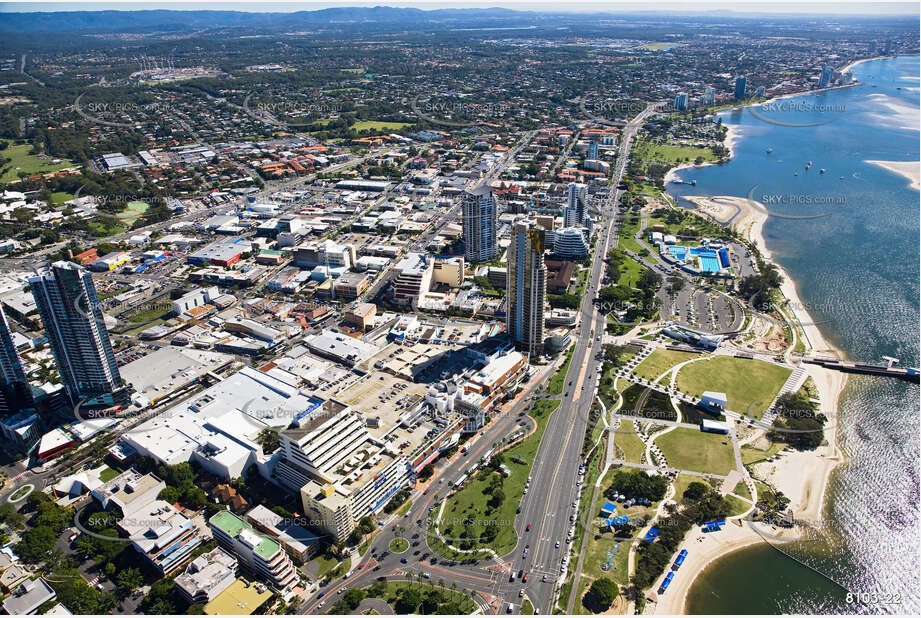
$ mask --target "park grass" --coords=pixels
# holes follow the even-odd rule
[[[458,603],[467,614],[471,614],[478,608],[472,599],[458,591],[431,584],[421,582],[401,581],[386,581],[384,584],[384,592],[378,597],[394,608],[401,592],[404,590],[410,589],[421,592],[424,596],[427,591],[439,590]]]
[[[734,460],[733,449],[729,437],[721,434],[708,433],[693,429],[679,427],[661,436],[655,440],[656,445],[661,449],[667,460],[670,468],[715,474],[726,476],[734,467]]]
[[[136,324],[143,324],[159,318],[164,315],[163,307],[155,307],[150,309],[133,314],[127,318],[129,322]]]
[[[637,366],[634,372],[637,376],[652,380],[657,378],[668,369],[682,362],[699,357],[701,355],[682,351],[670,350],[659,348],[654,351],[644,360]],[[708,388],[704,390],[715,390]]]
[[[525,599],[521,606],[520,611],[520,615],[534,615],[534,607],[529,599]]]
[[[343,72],[349,73],[360,74],[365,72],[367,70],[363,67],[358,67],[356,68],[340,68],[339,70]]]
[[[96,238],[103,238],[115,235],[124,232],[126,228],[120,225],[110,225],[104,221],[95,220],[87,223],[88,230],[91,235]]]
[[[623,217],[618,226],[618,239],[617,248],[630,250],[635,253],[641,252],[645,247],[639,244],[635,238],[635,234],[639,231],[641,219],[638,214],[629,213]]]
[[[674,502],[681,502],[684,492],[692,482],[702,482],[706,483],[706,480],[700,477],[694,475],[679,473],[674,482],[675,492],[673,498]]]
[[[506,498],[495,510],[489,510],[487,506],[488,497],[484,491],[493,477],[500,473],[487,469],[480,470],[461,490],[449,495],[441,518],[457,523],[447,526],[439,524],[442,535],[449,539],[463,539],[467,530],[473,538],[472,546],[463,549],[477,549],[489,547],[500,555],[505,555],[515,548],[518,538],[513,526],[517,508],[523,498],[523,491],[541,440],[550,416],[559,406],[560,401],[543,399],[536,402],[528,414],[537,422],[537,428],[530,436],[503,452],[505,462],[511,472],[510,476],[502,479],[501,489]],[[487,545],[480,542],[479,537],[484,533],[485,525],[476,524],[482,521],[495,521],[498,528],[498,535]],[[440,547],[441,543],[429,543],[435,551],[450,559],[457,559],[457,555],[445,555],[439,550],[448,548]],[[464,526],[461,522],[472,521],[477,525]],[[459,554],[468,558],[473,555]]]
[[[53,204],[60,205],[74,198],[73,194],[65,192],[55,192],[51,194],[51,201]]]
[[[629,541],[617,541],[611,532],[599,532],[596,527],[588,531],[588,542],[585,557],[583,563],[583,574],[596,579],[604,576],[612,579],[620,585],[628,585],[627,566],[627,561],[630,545]],[[602,564],[608,562],[607,554],[609,550],[615,552],[612,562],[615,568],[605,571],[600,568]]]
[[[317,574],[317,579],[322,579],[327,574],[331,572],[335,569],[338,571],[340,570],[344,573],[350,568],[351,562],[350,558],[346,557],[345,562],[341,561],[334,557],[328,556],[324,554],[319,556],[315,559],[318,567]],[[337,568],[337,566],[342,564],[346,564],[345,569]]]
[[[104,483],[114,478],[119,475],[120,471],[107,467],[101,471],[99,475],[99,479]]]
[[[740,452],[743,465],[747,465],[763,461],[770,457],[774,456],[784,448],[786,444],[782,442],[772,441],[770,447],[766,450],[756,448],[749,445],[742,446]]]
[[[621,271],[615,285],[633,288],[639,280],[646,268],[634,259],[627,257],[622,263]]]
[[[731,508],[729,516],[735,516],[740,515],[748,511],[752,506],[750,502],[747,502],[731,495],[727,495],[723,498],[729,503]]]
[[[567,372],[574,352],[575,346],[571,346],[567,354],[566,359],[559,369],[550,380],[546,389],[548,393],[557,395],[562,393],[566,379]]]
[[[349,129],[357,131],[367,130],[378,131],[389,131],[398,130],[411,125],[411,123],[380,121],[359,121],[350,125]]]
[[[642,463],[643,456],[645,451],[645,445],[635,432],[620,429],[626,425],[633,426],[633,423],[626,423],[622,422],[620,426],[616,431],[614,441],[616,445],[623,455],[624,461],[632,463]]]
[[[733,493],[744,498],[751,499],[751,494],[748,487],[744,481],[740,481],[733,490]]]
[[[791,370],[765,361],[722,356],[683,367],[678,374],[676,383],[678,388],[692,396],[698,397],[705,391],[725,392],[727,396],[727,408],[741,414],[750,414],[760,418],[780,389],[790,374]]]
[[[125,210],[117,214],[118,219],[129,225],[134,224],[150,207],[150,205],[141,201],[131,201],[126,206]]]
[[[638,140],[632,151],[637,158],[645,162],[653,161],[675,165],[686,163],[692,163],[699,157],[705,162],[714,162],[719,159],[709,148],[705,148],[675,144],[657,144],[648,140]]]
[[[593,612],[584,606],[582,600],[593,581],[585,577],[580,577],[577,586],[576,602],[573,605],[573,615],[593,615]]]
[[[404,538],[399,537],[394,539],[390,542],[389,547],[390,551],[394,553],[402,553],[406,551],[409,547],[409,542]]]
[[[58,164],[52,164],[49,159],[44,159],[28,153],[32,148],[31,144],[9,145],[5,150],[0,151],[0,157],[12,160],[0,168],[6,170],[0,178],[0,183],[8,183],[18,180],[20,171],[30,175],[56,171],[75,166],[72,162],[66,160]]]

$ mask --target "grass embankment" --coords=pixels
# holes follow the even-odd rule
[[[567,354],[566,359],[559,369],[550,380],[546,389],[548,393],[557,395],[562,394],[569,366],[574,352],[575,346],[571,346]]]
[[[502,477],[500,473],[490,468],[481,469],[463,488],[449,496],[439,523],[439,529],[444,537],[451,540],[451,544],[462,549],[474,550],[489,547],[501,556],[513,550],[517,543],[517,535],[513,526],[518,506],[522,502],[524,486],[530,473],[534,459],[551,414],[561,403],[557,400],[544,400],[536,401],[529,414],[537,423],[537,429],[528,437],[502,453],[505,464],[511,472],[510,477]],[[430,542],[432,548],[448,559],[467,559],[478,556],[453,552],[439,542]],[[494,509],[487,505],[492,495],[486,491],[494,482],[495,476],[500,478],[500,488],[503,498]],[[492,540],[484,541],[489,536],[488,525],[494,523],[496,535]]]
[[[634,463],[642,463],[645,450],[645,444],[636,433],[632,422],[621,422],[615,434],[614,442],[618,450],[617,456],[627,462]]]
[[[650,380],[654,380],[667,370],[682,362],[700,357],[700,355],[692,353],[659,348],[654,351],[634,369],[634,374],[640,377]]]
[[[727,408],[732,411],[760,418],[791,373],[787,368],[761,360],[721,356],[697,363],[688,364],[679,371],[676,383],[680,390],[697,398],[705,391],[725,392],[727,396]]]
[[[734,462],[733,448],[729,436],[720,434],[707,433],[694,429],[678,427],[656,439],[655,443],[663,452],[670,468],[715,474],[725,476],[735,467]]]

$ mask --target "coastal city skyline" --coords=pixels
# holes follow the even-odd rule
[[[919,7],[896,3],[486,3],[441,2],[189,3],[0,3],[0,552],[0,605],[6,614],[224,615],[277,614],[733,615],[912,614],[919,612],[919,469],[921,96]]]

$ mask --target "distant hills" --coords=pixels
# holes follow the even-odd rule
[[[41,12],[19,13],[0,13],[0,32],[49,32],[82,31],[92,32],[181,31],[218,28],[291,29],[367,24],[421,26],[428,23],[442,25],[487,24],[500,26],[510,22],[545,22],[548,15],[500,8],[480,9],[449,9],[429,10],[377,6],[373,7],[345,7],[285,13],[264,13],[206,10],[184,11],[168,10]]]

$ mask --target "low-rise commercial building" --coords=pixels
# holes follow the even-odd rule
[[[176,586],[182,596],[191,604],[203,604],[211,601],[230,586],[236,579],[238,562],[235,557],[219,547],[211,551],[203,554],[191,561],[183,573],[175,578]]]
[[[279,590],[285,590],[297,583],[298,578],[294,565],[279,543],[255,531],[251,526],[230,511],[220,511],[211,517],[208,524],[217,543],[236,557],[241,565]]]

